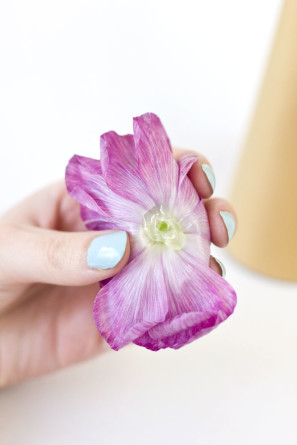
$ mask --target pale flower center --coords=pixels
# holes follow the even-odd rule
[[[145,244],[150,244],[148,245],[156,244],[165,245],[170,247],[175,250],[180,250],[184,246],[185,242],[185,236],[182,229],[180,225],[173,216],[165,212],[162,206],[159,208],[155,208],[148,212],[144,216],[144,220],[143,224],[141,228],[141,237]]]

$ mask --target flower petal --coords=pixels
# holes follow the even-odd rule
[[[124,230],[128,231],[132,235],[136,236],[139,232],[140,227],[139,222],[134,222],[119,220],[112,220],[111,217],[105,217],[97,213],[82,205],[80,211],[82,220],[85,222],[86,227],[90,230]]]
[[[198,161],[198,156],[194,154],[190,153],[192,154],[186,154],[180,157],[178,161],[177,161],[179,169],[179,184],[181,184],[187,174],[194,163]]]
[[[189,214],[180,219],[179,222],[183,228],[185,234],[185,238],[186,242],[184,247],[184,251],[192,255],[203,263],[208,266],[209,262],[210,254],[210,232],[207,213],[204,204],[202,200],[197,204],[195,209]]]
[[[179,163],[179,179],[178,188],[175,201],[174,208],[175,215],[177,218],[181,218],[191,214],[197,206],[201,200],[197,192],[189,178],[186,174],[194,162],[194,157],[191,155],[185,155]]]
[[[145,210],[135,203],[117,195],[111,190],[107,186],[103,177],[100,161],[76,155],[71,158],[68,164],[66,171],[66,184],[69,194],[81,204],[84,206],[83,216],[89,220],[94,220],[108,222],[117,221],[123,230],[127,230],[127,223],[141,224]],[[85,210],[90,209],[90,214]]]
[[[170,211],[174,203],[178,179],[178,167],[176,162],[173,157],[171,146],[168,137],[160,120],[155,114],[148,113],[133,119],[134,137],[139,170],[141,176],[148,190],[156,205],[162,205]]]
[[[177,253],[168,250],[163,252],[162,260],[164,269],[165,280],[168,296],[169,309],[165,321],[150,329],[146,335],[136,339],[135,343],[154,350],[169,347],[177,349],[209,332],[231,315],[236,304],[236,295],[233,289],[223,278],[190,254],[184,251]]]
[[[130,261],[143,249],[139,236],[140,225],[145,211],[136,204],[121,197],[112,192],[107,186],[103,177],[100,161],[75,155],[70,161],[66,170],[66,183],[68,191],[72,197],[81,203],[81,216],[89,230],[124,230],[129,232],[130,248]]]
[[[183,248],[184,251],[196,257],[196,259],[200,261],[207,266],[208,266],[210,257],[210,243],[197,233],[190,233],[185,235],[185,244]]]
[[[168,310],[168,306],[166,290],[161,261],[160,249],[152,249],[153,251],[144,250],[99,291],[94,304],[94,319],[98,330],[113,349],[117,350],[121,348],[146,332],[146,331],[165,319]]]
[[[109,188],[119,195],[130,201],[134,202],[144,209],[148,210],[155,205],[146,188],[146,186],[139,174],[133,135],[120,136],[116,133],[111,131],[102,135],[100,139],[100,155],[102,171],[105,181]]]
[[[211,332],[217,325],[217,320],[218,318],[216,313],[200,313],[196,312],[192,313],[183,314],[179,317],[177,317],[173,320],[172,325],[168,327],[167,337],[157,338],[152,338],[158,333],[156,332],[151,334],[150,330],[143,335],[137,338],[134,342],[136,344],[144,347],[153,351],[157,351],[169,347],[173,349],[178,349]]]
[[[183,228],[184,233],[187,234],[187,243],[184,249],[188,252],[191,253],[207,265],[209,264],[210,248],[210,232],[208,218],[206,210],[203,201],[199,196],[187,175],[187,173],[193,164],[197,160],[197,156],[191,154],[183,156],[178,162],[179,168],[179,184],[174,209],[176,218]],[[191,234],[197,236],[188,236]]]

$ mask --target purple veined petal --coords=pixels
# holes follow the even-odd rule
[[[169,309],[165,320],[149,330],[146,334],[135,340],[136,344],[155,350],[168,347],[177,349],[209,332],[231,315],[236,304],[236,294],[232,287],[219,275],[192,255],[184,251],[180,251],[179,254],[168,250],[163,250],[162,260],[168,297]]]
[[[109,282],[100,290],[95,300],[94,307],[94,319],[98,330],[105,339],[114,350],[118,350],[146,332],[146,331],[165,319],[168,310],[168,306],[166,290],[161,261],[161,256],[160,249],[145,249],[136,257]]]
[[[199,260],[207,266],[209,265],[211,237],[210,236],[210,231],[207,213],[202,199],[192,212],[193,213],[188,214],[179,220],[185,234],[185,238],[186,242],[183,250]]]
[[[181,156],[177,162],[178,163],[179,171],[179,184],[181,184],[185,177],[188,173],[193,164],[198,161],[198,155],[192,154],[186,154],[182,156]]]
[[[103,175],[106,183],[112,191],[128,200],[134,202],[144,209],[148,210],[155,206],[154,202],[148,193],[146,186],[139,173],[136,155],[133,135],[120,136],[116,132],[111,131],[102,135],[100,139],[100,157]]]
[[[179,168],[179,185],[174,208],[174,213],[176,218],[182,227],[183,231],[186,235],[187,244],[185,245],[184,250],[191,253],[208,266],[210,253],[210,231],[207,213],[202,198],[201,200],[187,174],[192,165],[198,159],[197,156],[191,154],[183,156],[178,162]]]
[[[200,261],[208,267],[210,255],[210,242],[202,236],[200,234],[194,233],[188,233],[190,234],[185,234],[185,244],[183,248],[183,250],[194,256],[196,259]]]
[[[172,335],[169,334],[170,330],[168,328],[168,336],[163,338],[152,338],[150,330],[135,340],[134,343],[153,351],[156,351],[167,348],[178,349],[211,332],[218,324],[218,313],[205,313],[201,314],[197,313],[192,313],[184,314],[174,320],[174,322],[171,327]]]
[[[178,181],[178,167],[176,162],[173,157],[171,146],[168,137],[160,120],[155,114],[147,113],[133,119],[134,137],[140,175],[145,183],[149,193],[157,206],[161,205],[167,209],[172,210],[175,198]]]
[[[191,209],[191,212],[187,212],[185,207],[184,212],[180,212],[178,220],[182,226],[185,233],[190,233],[194,234],[195,233],[199,235],[205,239],[210,243],[211,238],[210,235],[210,230],[208,216],[204,204],[203,200],[200,200],[195,207]]]
[[[93,193],[90,193],[90,190],[93,186],[93,184],[89,184],[91,177],[102,176],[101,164],[99,160],[84,157],[76,155],[74,155],[70,160],[66,168],[65,179],[67,191],[75,200],[97,214],[101,214],[106,217],[108,216],[100,206],[95,198]]]
[[[176,218],[180,219],[181,218],[191,214],[201,201],[199,196],[197,192],[189,178],[185,173],[185,169],[184,167],[180,173],[179,183],[174,206],[174,211]],[[190,163],[187,165],[190,166]]]
[[[111,220],[111,218],[102,216],[86,207],[82,205],[80,211],[82,220],[85,222],[86,227],[90,230],[125,230],[132,234],[138,234],[140,229],[139,222],[134,222],[122,220]]]
[[[93,220],[95,213],[98,221],[112,222],[113,221],[121,221],[121,223],[128,223],[126,227],[122,225],[122,230],[127,230],[130,223],[141,225],[145,210],[133,202],[129,201],[124,198],[119,196],[108,188],[103,177],[100,161],[76,155],[71,158],[68,164],[66,171],[66,184],[69,194],[76,200],[86,208],[90,210]]]

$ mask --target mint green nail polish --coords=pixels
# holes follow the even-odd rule
[[[87,258],[87,262],[89,267],[96,269],[100,269],[104,270],[109,269],[115,267],[119,263],[123,256],[126,248],[127,240],[127,233],[124,231],[117,231],[99,236],[93,239],[88,249]]]
[[[223,279],[226,275],[226,270],[224,265],[219,259],[214,257],[215,260],[219,265],[221,269],[222,273],[222,274]]]
[[[236,225],[235,219],[232,213],[225,211],[219,211],[220,215],[221,215],[227,229],[228,234],[228,238],[229,242],[231,240],[233,236],[235,231]]]
[[[211,185],[212,189],[213,192],[214,190],[216,185],[216,181],[214,173],[212,168],[207,164],[202,164],[201,167],[206,176],[208,180]]]

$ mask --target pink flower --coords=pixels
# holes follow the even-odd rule
[[[236,304],[236,295],[232,287],[220,276],[209,268],[210,246],[210,233],[207,215],[203,202],[199,197],[187,175],[190,168],[197,159],[195,155],[185,155],[177,163],[173,157],[170,142],[159,118],[155,114],[148,113],[134,119],[134,135],[119,136],[113,131],[101,135],[101,161],[75,155],[69,162],[66,172],[67,192],[81,204],[81,216],[90,230],[114,229],[127,231],[130,237],[131,253],[129,262],[117,275],[103,283],[94,303],[94,319],[98,330],[113,349],[117,350],[131,342],[153,350],[170,347],[177,349],[208,333],[226,319],[233,311]]]

